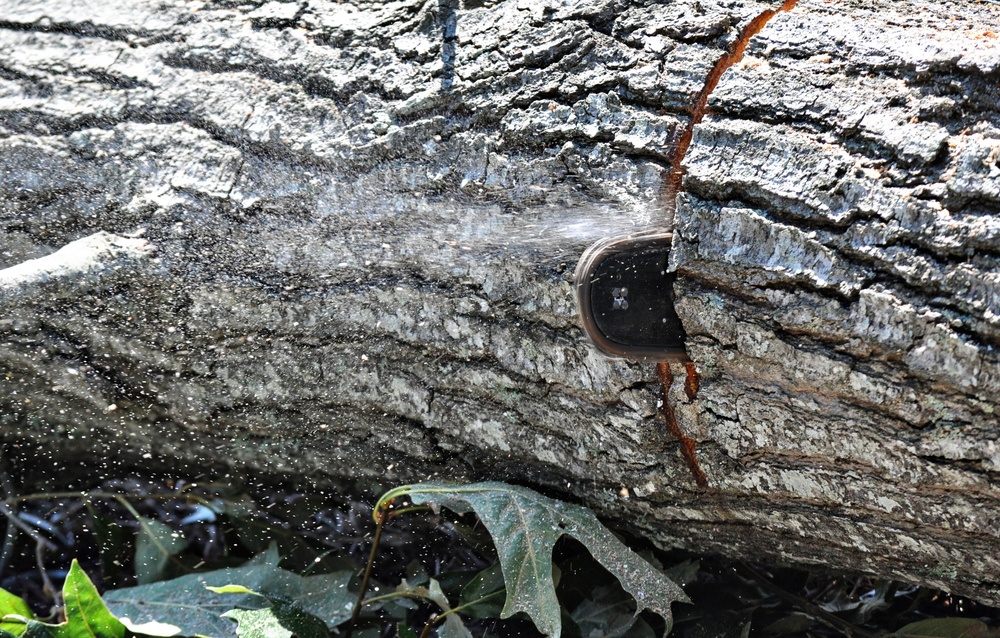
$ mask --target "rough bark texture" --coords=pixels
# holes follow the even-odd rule
[[[388,484],[425,478],[502,478],[560,490],[661,544],[877,573],[1000,602],[1000,110],[1000,10],[986,2],[802,2],[770,23],[711,96],[711,115],[696,129],[675,234],[678,306],[703,383],[694,402],[672,388],[679,423],[696,438],[711,487],[700,492],[657,420],[655,367],[602,358],[578,330],[570,280],[576,259],[590,241],[659,224],[656,200],[671,137],[710,66],[744,23],[768,5],[753,1],[482,0],[251,2],[7,0],[0,2],[0,225],[0,356],[0,424],[7,449],[37,481],[79,464],[94,479],[120,466],[171,464],[326,480],[365,476]]]

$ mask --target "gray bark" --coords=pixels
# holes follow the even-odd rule
[[[25,481],[45,484],[69,469],[80,486],[130,467],[186,467],[209,473],[246,472],[321,482],[346,478],[383,486],[426,478],[498,478],[556,489],[662,545],[874,573],[1000,602],[1000,109],[1000,10],[988,3],[889,2],[835,3],[807,0],[771,21],[711,97],[712,114],[696,130],[672,253],[679,308],[703,385],[694,402],[675,384],[672,398],[681,426],[695,438],[711,487],[699,491],[655,417],[657,388],[653,366],[605,359],[588,344],[575,319],[571,270],[584,247],[600,238],[662,224],[656,198],[673,134],[711,65],[745,22],[768,6],[762,2],[578,0],[283,2],[92,2],[6,0],[0,4],[0,224],[0,419],[7,454],[21,459]]]

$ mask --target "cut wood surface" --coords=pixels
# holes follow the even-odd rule
[[[576,318],[571,277],[578,255],[596,239],[665,224],[658,194],[674,137],[709,69],[744,24],[770,5],[754,1],[483,0],[251,2],[0,0],[0,423],[5,450],[26,486],[55,486],[68,471],[80,487],[129,468],[172,468],[193,474],[247,473],[330,484],[345,477],[390,485],[423,479],[500,479],[542,487],[583,503],[660,545],[894,577],[1000,603],[1000,52],[998,5],[982,2],[801,1],[752,39],[745,59],[723,76],[688,153],[671,260],[678,274],[677,305],[702,382],[698,398],[688,401],[678,379],[671,391],[678,423],[695,440],[710,487],[699,490],[658,418],[656,367],[604,358],[586,341]]]

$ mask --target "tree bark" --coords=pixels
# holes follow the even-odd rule
[[[577,328],[572,269],[584,247],[603,237],[665,224],[656,195],[668,166],[669,146],[706,74],[743,25],[769,5],[754,1],[456,0],[109,3],[7,0],[0,3],[0,224],[0,422],[5,449],[30,484],[55,484],[69,470],[80,487],[132,467],[261,474],[323,483],[345,478],[383,486],[428,478],[501,478],[556,490],[662,545],[879,574],[1000,603],[1000,98],[1000,9],[980,2],[802,2],[771,20],[715,90],[687,157],[672,254],[678,308],[702,385],[693,401],[676,382],[670,391],[678,423],[697,443],[710,486],[700,491],[657,417],[656,367],[603,358]]]

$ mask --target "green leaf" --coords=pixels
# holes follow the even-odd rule
[[[136,580],[141,585],[149,584],[161,580],[172,556],[186,549],[189,543],[188,539],[162,522],[140,516],[136,518],[140,524],[140,531],[137,538],[135,560]]]
[[[119,638],[125,636],[126,628],[117,618],[113,616],[101,598],[96,588],[74,558],[63,588],[63,596],[67,621],[61,627],[65,628],[60,635],[75,638],[93,637],[102,638]]]
[[[582,636],[603,636],[607,638],[621,638],[625,636],[648,636],[653,638],[653,632],[645,623],[641,623],[635,611],[632,599],[618,586],[605,586],[592,591],[590,597],[583,600],[570,614],[571,619],[576,623]]]
[[[65,607],[66,621],[57,625],[48,624],[28,619],[20,638],[124,638],[127,629],[118,619],[113,616],[101,598],[93,584],[74,558],[64,584],[62,593]]]
[[[636,600],[639,610],[649,609],[664,617],[668,632],[672,622],[670,604],[675,601],[689,602],[680,587],[614,537],[588,508],[548,498],[526,488],[495,482],[463,485],[428,483],[403,486],[384,494],[376,508],[377,513],[390,500],[406,495],[416,504],[434,504],[459,512],[474,509],[496,544],[508,596],[500,618],[507,618],[518,612],[525,612],[543,633],[556,637],[561,633],[560,609],[553,580],[552,550],[557,540],[564,534],[571,536],[585,545],[593,557],[612,573]]]
[[[219,587],[209,586],[206,585],[205,588],[215,593],[222,594],[247,594],[260,595],[260,594],[241,585],[230,585],[232,584]]]
[[[305,577],[278,568],[279,556],[274,546],[245,566],[189,575],[152,584],[106,592],[105,599],[112,611],[120,617],[128,617],[133,624],[157,621],[177,626],[183,635],[236,636],[234,625],[224,614],[235,608],[254,610],[268,607],[268,601],[285,604],[301,612],[322,619],[330,630],[350,617],[355,596],[347,590],[353,572],[342,572]],[[259,594],[236,593],[226,594],[216,593],[206,588],[228,588],[234,585]]]
[[[501,614],[505,596],[503,575],[499,562],[479,572],[463,589],[460,598],[461,613],[466,616],[474,618],[497,618]]]
[[[439,583],[436,579],[431,578],[427,590],[428,594],[427,597],[434,602],[444,611],[449,611],[451,608],[450,604]]]
[[[0,616],[5,616],[9,614],[13,614],[30,619],[34,619],[34,615],[27,603],[23,599],[0,588]]]
[[[21,638],[62,638],[62,634],[60,634],[57,625],[52,625],[32,620],[27,623],[25,631],[21,634]]]
[[[222,616],[238,621],[237,634],[240,638],[300,638],[328,638],[329,633],[324,623],[319,619],[286,605],[276,605],[269,608],[250,610],[231,610]]]
[[[439,582],[435,579],[429,579],[429,586],[415,585],[409,583],[407,579],[403,579],[401,583],[395,588],[395,593],[404,596],[424,599],[434,603],[443,611],[447,611],[451,609],[449,602],[441,587]]]
[[[5,638],[7,635],[16,637],[20,636],[25,632],[29,618],[24,616],[12,614],[4,617],[0,623],[0,638]]]
[[[0,622],[0,638],[5,635],[20,636],[25,632],[26,626],[30,618],[21,615],[11,614],[3,616]]]
[[[349,568],[343,559],[336,557],[326,548],[318,549],[299,533],[276,525],[249,517],[241,517],[231,516],[231,520],[234,534],[239,543],[254,553],[264,551],[271,543],[276,543],[284,565],[287,569],[298,572],[312,571],[333,572]]]
[[[935,618],[916,622],[906,625],[891,636],[898,638],[995,638],[1000,635],[1000,631],[991,628],[980,620],[968,618]]]
[[[452,528],[466,544],[482,556],[487,559],[497,560],[496,549],[488,532],[477,525],[475,526],[466,525],[460,521],[446,523],[446,527]]]
[[[460,618],[457,613],[447,615],[438,633],[439,638],[473,638],[472,634]]]
[[[0,630],[19,637],[25,630],[27,620],[31,620],[35,618],[33,613],[25,601],[19,597],[0,588]],[[17,617],[16,618],[6,619],[8,615]]]
[[[294,632],[283,627],[271,608],[248,610],[235,609],[225,613],[223,617],[236,620],[238,624],[237,635],[241,638],[292,638]]]
[[[194,574],[152,584],[106,592],[105,599],[111,611],[130,624],[143,624],[151,622],[160,622],[177,626],[182,636],[201,635],[214,637],[235,636],[234,624],[221,616],[235,607],[250,608],[267,606],[267,601],[257,596],[234,597],[210,592],[203,585],[208,582],[226,583],[234,576],[243,576],[220,573],[237,571],[245,568],[232,568],[203,574]]]
[[[430,577],[420,561],[415,559],[408,564],[406,568],[406,581],[413,586],[425,585],[429,582]]]

